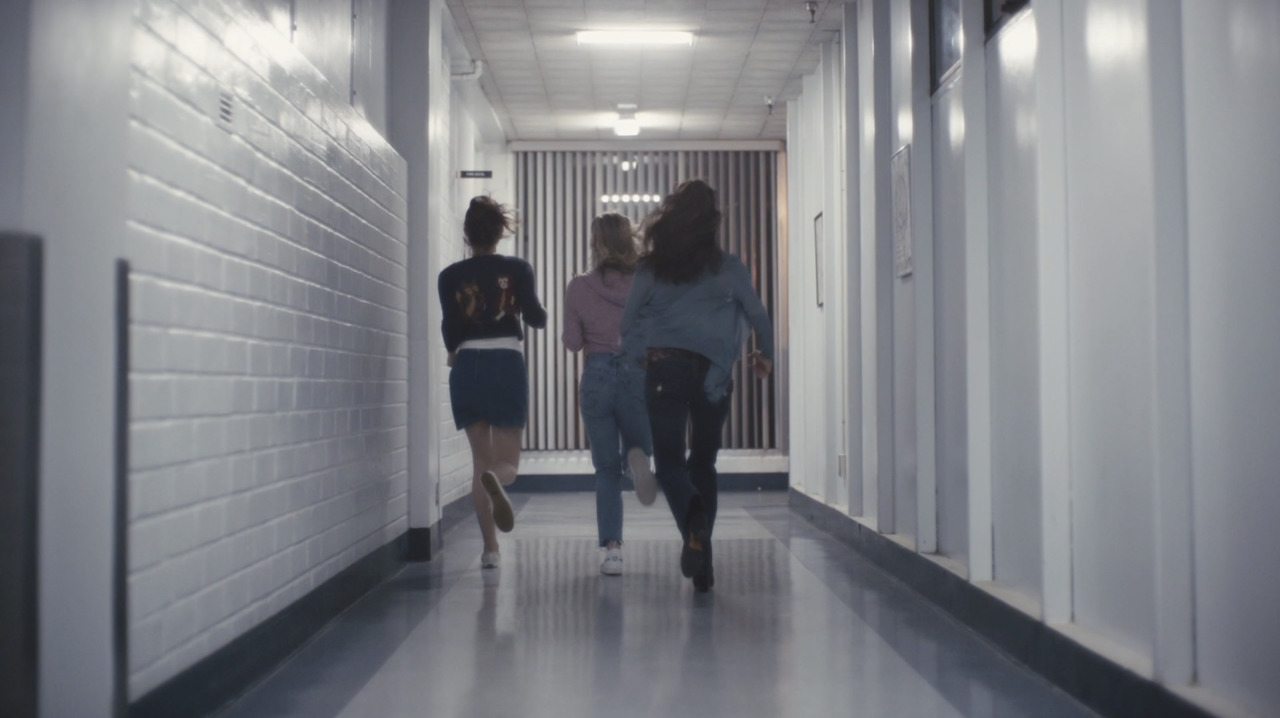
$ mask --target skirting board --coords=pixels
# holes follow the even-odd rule
[[[407,532],[348,567],[281,611],[129,705],[128,715],[135,718],[209,715],[228,703],[269,673],[327,624],[377,585],[403,567],[408,541]]]
[[[800,492],[791,489],[789,505],[801,517],[846,544],[975,631],[1009,655],[1095,711],[1106,716],[1160,716],[1164,718],[1209,718],[1213,715],[1158,684],[1098,654],[939,565],[867,527],[838,510]]]
[[[507,491],[514,493],[531,493],[595,491],[595,477],[591,474],[570,474],[520,475]],[[749,491],[786,491],[789,483],[789,474],[780,472],[763,472],[761,473],[748,473],[718,474],[717,481],[719,490],[728,492]],[[622,483],[624,492],[634,488],[630,479],[624,477]]]

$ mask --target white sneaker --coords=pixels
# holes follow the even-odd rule
[[[623,561],[620,548],[608,548],[606,551],[606,556],[601,565],[601,572],[606,575],[616,576],[621,575],[622,571]]]
[[[499,568],[501,556],[499,552],[483,552],[481,560],[481,569],[494,569]]]
[[[657,493],[657,483],[649,465],[649,457],[638,447],[633,447],[628,452],[628,461],[635,486],[635,493],[641,504],[647,506],[654,503]]]

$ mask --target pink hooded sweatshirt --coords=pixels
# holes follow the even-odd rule
[[[571,351],[585,350],[586,354],[601,352],[616,353],[620,348],[620,322],[629,294],[634,274],[621,272],[615,269],[605,270],[596,269],[584,275],[580,275],[572,279],[567,286],[564,307],[564,326],[562,338],[565,347]]]

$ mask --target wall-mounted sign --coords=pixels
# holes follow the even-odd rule
[[[459,173],[460,178],[492,178],[493,174],[492,170],[461,170]]]

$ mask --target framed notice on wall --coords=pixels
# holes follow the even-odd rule
[[[910,184],[910,145],[905,145],[892,156],[891,163],[893,239],[895,277],[904,277],[913,273],[913,245],[911,229]]]

